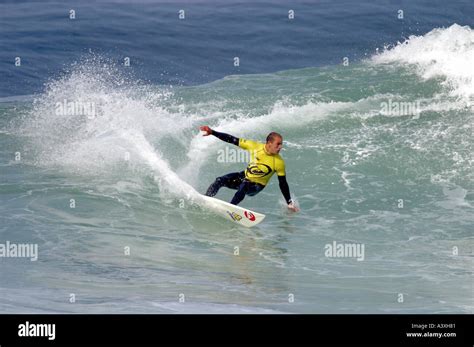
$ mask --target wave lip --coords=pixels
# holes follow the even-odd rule
[[[474,97],[474,30],[467,26],[462,26],[455,24],[447,28],[437,28],[422,36],[411,36],[403,42],[399,42],[395,47],[385,47],[384,51],[372,57],[371,61],[376,64],[393,63],[403,63],[416,66],[417,73],[424,79],[439,78],[445,78],[443,83],[448,89],[452,96],[465,98],[472,101]]]

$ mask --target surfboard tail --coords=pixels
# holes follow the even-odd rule
[[[231,221],[248,228],[252,227],[257,225],[263,221],[266,215],[235,205],[231,204],[215,198],[202,195],[205,206],[206,206],[219,215]]]

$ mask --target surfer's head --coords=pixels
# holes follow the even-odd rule
[[[273,132],[267,135],[265,148],[268,153],[273,155],[274,154],[278,154],[280,151],[282,147],[283,141],[282,137],[279,133]]]

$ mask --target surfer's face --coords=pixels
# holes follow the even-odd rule
[[[267,142],[266,145],[266,149],[269,154],[278,154],[280,151],[282,147],[282,142],[283,142],[282,138],[278,137],[277,137],[271,142]]]

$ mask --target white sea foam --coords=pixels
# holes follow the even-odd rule
[[[87,63],[79,64],[63,77],[49,83],[44,94],[39,95],[35,100],[33,108],[24,119],[21,129],[22,133],[30,138],[31,144],[35,151],[35,163],[44,166],[58,166],[66,170],[81,174],[104,175],[116,171],[117,167],[130,171],[141,170],[150,172],[162,189],[172,192],[176,195],[191,197],[196,191],[175,173],[169,165],[168,158],[164,159],[158,148],[151,144],[169,136],[179,136],[180,131],[190,127],[190,120],[183,116],[177,121],[174,116],[160,105],[170,96],[169,91],[150,87],[128,79],[114,66],[102,61],[102,58],[94,58]],[[94,105],[96,111],[94,115],[85,115],[72,112],[55,112],[58,103],[67,105],[69,103],[86,102]]]
[[[411,35],[405,42],[400,42],[394,47],[386,47],[384,51],[372,57],[372,61],[377,64],[390,63],[394,62],[416,66],[417,71],[423,79],[440,78],[444,78],[443,84],[447,87],[451,95],[467,99],[473,102],[474,94],[474,31],[468,26],[462,26],[454,24],[447,28],[437,28],[422,36]]]

